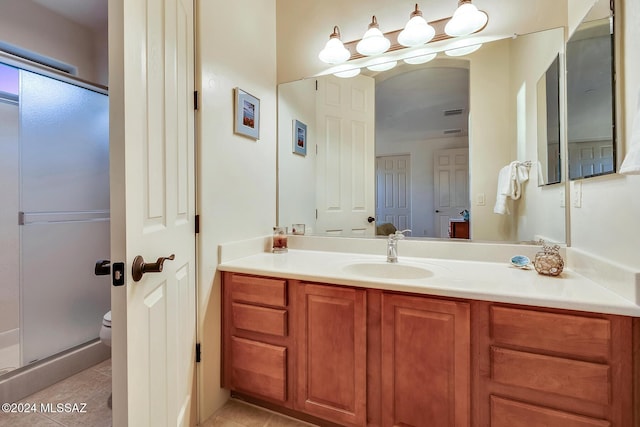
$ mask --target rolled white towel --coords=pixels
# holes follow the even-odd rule
[[[500,171],[498,177],[497,193],[496,198],[496,203],[494,207],[494,213],[501,214],[511,214],[507,204],[507,197],[513,200],[517,200],[521,197],[522,191],[522,184],[529,179],[529,167],[518,161],[513,161],[508,165],[503,167]]]

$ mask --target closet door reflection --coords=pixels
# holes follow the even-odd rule
[[[98,337],[102,317],[110,308],[110,288],[108,276],[97,277],[92,273],[95,260],[109,258],[109,184],[108,99],[106,95],[26,71],[20,70],[20,167],[21,281],[21,319],[22,361],[24,365],[94,339]]]

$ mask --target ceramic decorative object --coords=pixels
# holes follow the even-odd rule
[[[534,267],[539,274],[553,276],[558,276],[563,270],[564,266],[564,262],[559,252],[560,247],[557,245],[550,246],[544,245],[542,250],[536,254],[534,262]]]
[[[516,267],[524,269],[528,269],[529,264],[531,263],[530,259],[526,256],[522,255],[516,255],[511,258],[511,264]]]

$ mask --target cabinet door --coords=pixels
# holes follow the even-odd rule
[[[365,425],[366,421],[366,294],[364,290],[304,283],[300,283],[297,290],[298,302],[298,360],[296,408],[302,411],[342,425]]]
[[[382,426],[425,426],[454,427],[469,426],[470,394],[470,312],[468,303],[384,293],[382,307]]]

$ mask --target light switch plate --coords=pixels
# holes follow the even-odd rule
[[[581,208],[582,202],[582,185],[581,181],[576,181],[572,182],[572,195],[571,193],[572,206],[576,208]]]

